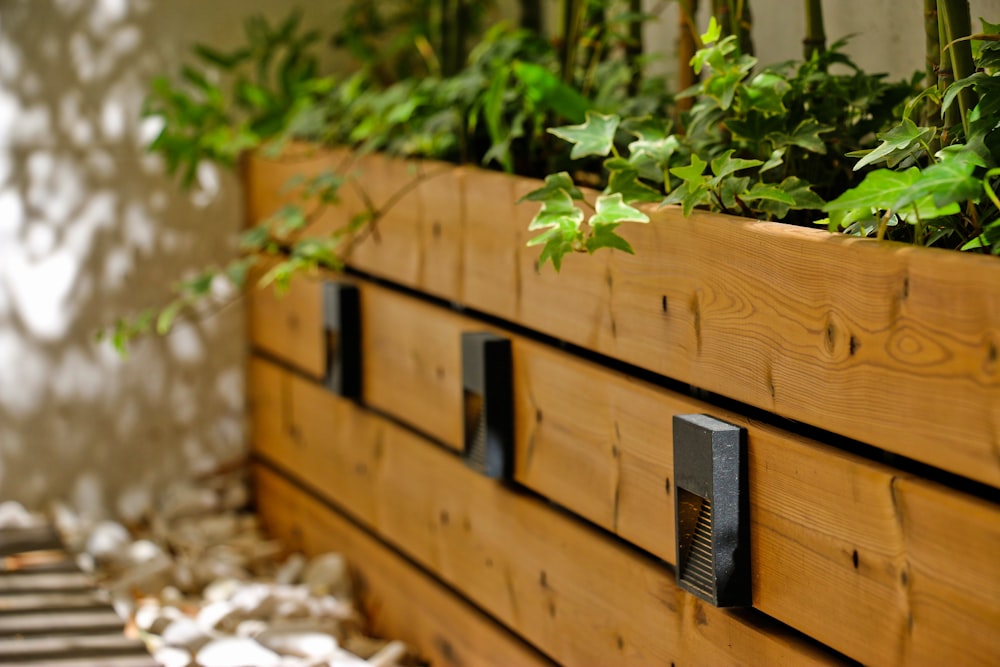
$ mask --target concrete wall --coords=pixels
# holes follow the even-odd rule
[[[238,456],[244,450],[243,315],[239,306],[163,339],[142,340],[126,360],[94,340],[94,332],[117,317],[166,300],[172,282],[212,260],[226,259],[242,213],[240,190],[231,174],[206,171],[202,189],[183,194],[141,146],[148,140],[138,115],[148,82],[154,74],[176,71],[194,41],[233,46],[240,39],[242,16],[259,11],[277,17],[287,14],[289,2],[277,0],[0,0],[0,500],[17,499],[35,507],[58,495],[95,510],[133,516],[141,512],[152,490],[169,479],[203,470]],[[313,23],[330,22],[336,3],[312,2],[306,20]]]
[[[194,41],[207,41],[224,48],[239,41],[242,17],[258,11],[278,18],[292,5],[286,0],[0,0],[0,500],[15,498],[35,507],[58,495],[95,510],[133,516],[141,512],[152,491],[166,480],[206,469],[244,452],[243,362],[245,349],[239,306],[195,326],[184,326],[168,338],[140,341],[127,361],[92,340],[95,331],[116,317],[165,300],[169,283],[210,261],[225,259],[241,216],[240,193],[232,175],[207,170],[199,191],[183,194],[141,148],[149,137],[138,117],[147,82],[153,74],[175,71]],[[832,0],[825,3],[829,38],[858,32],[850,50],[863,66],[905,76],[922,65],[922,44],[905,38],[919,33],[921,3],[914,0]],[[802,23],[802,3],[788,0],[754,0],[757,46],[763,63],[797,57]],[[649,0],[648,8],[664,7],[662,24],[648,29],[648,43],[672,49],[677,10],[674,4]],[[322,25],[335,21],[339,1],[303,1],[307,23]],[[1000,0],[976,0],[972,14],[1000,20]],[[517,4],[503,0],[508,13]]]

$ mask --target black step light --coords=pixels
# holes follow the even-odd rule
[[[464,442],[463,459],[469,467],[491,478],[510,479],[513,473],[513,422],[511,356],[510,340],[485,331],[461,334],[464,418]]]
[[[324,329],[326,344],[326,376],[324,383],[330,391],[344,397],[354,399],[360,398],[361,388],[361,339],[360,294],[357,286],[346,282],[330,280],[323,283],[323,299]]]
[[[677,582],[681,588],[718,607],[747,606],[751,604],[749,529],[745,429],[703,414],[673,416],[673,433]]]

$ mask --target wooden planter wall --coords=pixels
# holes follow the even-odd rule
[[[275,531],[309,549],[338,548],[355,558],[380,629],[407,638],[438,664],[808,664],[858,661],[869,664],[995,664],[1000,652],[1000,265],[996,259],[882,244],[778,225],[665,210],[654,213],[654,223],[625,230],[638,255],[613,252],[567,260],[561,273],[534,270],[537,250],[523,247],[532,208],[513,203],[536,182],[471,169],[369,156],[351,168],[377,206],[418,174],[426,180],[394,206],[350,261],[361,298],[362,396],[355,402],[333,395],[322,386],[327,365],[320,282],[301,280],[281,300],[263,292],[252,298],[250,387],[260,510]],[[747,428],[753,610],[719,610],[680,590],[674,583],[672,417],[703,412]],[[515,484],[485,479],[463,464],[461,333],[486,330],[504,334],[513,343]],[[251,159],[247,171],[250,215],[259,220],[281,204],[281,185],[294,173],[324,170],[345,160],[344,153],[318,153],[280,162]],[[317,231],[340,224],[361,205],[349,188],[341,205],[316,223]],[[685,383],[732,400],[726,410],[673,389]],[[813,427],[791,431],[781,419],[761,419],[760,410]],[[422,611],[403,615],[396,603],[420,598]]]

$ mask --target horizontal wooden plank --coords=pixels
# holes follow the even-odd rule
[[[0,596],[0,614],[33,612],[37,610],[54,609],[88,609],[104,607],[108,605],[107,601],[100,591],[96,590],[73,592],[34,592],[16,593]]]
[[[42,612],[0,615],[0,636],[18,635],[22,636],[64,634],[87,634],[117,632],[123,634],[124,622],[110,606],[102,609],[54,610],[48,609]]]
[[[343,517],[286,479],[263,467],[256,467],[254,477],[260,515],[268,531],[293,548],[312,554],[334,551],[344,554],[350,563],[359,597],[358,603],[375,635],[403,640],[433,665],[469,667],[495,665],[547,666],[553,664],[511,633]]]
[[[150,657],[142,640],[126,638],[120,631],[114,634],[59,636],[26,636],[0,637],[0,658],[3,664],[19,660],[40,660],[48,658],[66,658],[89,657],[93,664],[99,664],[102,658],[120,655],[136,655]]]
[[[317,379],[322,379],[326,373],[327,352],[323,322],[322,299],[322,286],[320,281],[307,278],[299,278],[292,281],[287,291],[278,295],[272,287],[251,292],[248,299],[248,322],[252,343],[257,349],[276,357]]]
[[[291,377],[284,383],[273,383],[274,377],[291,373],[257,359],[253,369],[254,441],[258,455],[296,473],[299,478],[475,602],[561,664],[666,665],[675,660],[705,664],[806,664],[833,660],[814,645],[760,615],[726,612],[705,605],[675,587],[672,571],[650,558],[616,543],[540,501],[510,491],[473,473],[456,457],[407,430],[331,394],[307,380]],[[261,406],[294,406],[293,414],[261,414]],[[297,437],[280,427],[281,422],[290,423]],[[298,421],[302,415],[314,415],[307,421]]]
[[[39,571],[4,574],[0,573],[0,596],[10,593],[21,592],[56,591],[79,590],[97,587],[93,577],[80,571],[74,572],[53,572]]]
[[[8,556],[28,552],[61,549],[63,545],[58,534],[52,526],[46,524],[38,526],[22,528],[10,528],[0,531],[0,556]]]
[[[989,630],[1000,625],[1000,563],[981,559],[982,554],[1000,553],[1000,512],[996,506],[914,479],[903,487],[927,493],[952,510],[946,516],[901,514],[906,505],[899,475],[893,470],[718,410],[704,403],[663,390],[514,335],[518,481],[671,563],[674,559],[671,438],[673,414],[707,412],[749,428],[754,536],[755,606],[861,661],[884,662],[933,654],[928,647],[947,645],[943,638],[963,637],[957,644],[970,659],[1000,651],[1000,637]],[[362,284],[365,343],[365,399],[371,404],[458,449],[461,445],[460,355],[458,341],[462,331],[483,329],[479,322],[379,287]],[[956,550],[928,555],[929,544],[914,537],[956,529],[982,539],[979,555]],[[367,469],[371,460],[330,461],[330,474],[342,484],[359,484],[351,468]],[[935,582],[933,595],[912,597],[910,589],[916,566],[920,582]],[[257,429],[271,433],[284,427],[265,425],[277,412],[255,411]],[[307,415],[288,419],[300,434]],[[251,383],[296,382],[276,376]],[[255,363],[253,372],[267,374],[268,365]],[[291,399],[292,411],[308,410]],[[944,580],[936,575],[941,570],[954,573]],[[265,442],[280,443],[279,436],[268,436]]]
[[[672,207],[650,213],[654,224],[628,226],[621,231],[638,250],[635,256],[614,252],[567,260],[561,275],[534,269],[538,248],[523,248],[524,232],[534,208],[511,203],[536,183],[466,168],[443,176],[462,189],[458,195],[448,187],[443,205],[434,204],[432,190],[420,191],[419,204],[381,222],[378,237],[353,256],[352,266],[448,298],[672,378],[1000,487],[1000,282],[1000,261],[988,258],[831,235],[819,231],[698,213],[685,219]],[[251,202],[250,217],[269,215],[281,196],[265,187],[271,165],[256,157],[247,163],[250,186],[264,185]],[[385,203],[392,190],[373,182],[377,173],[401,173],[398,167],[383,164],[367,170],[377,206]],[[439,230],[434,243],[425,242],[427,226]],[[435,267],[432,286],[423,267]]]
[[[1000,653],[1000,611],[1000,560],[989,557],[1000,552],[1000,507],[896,471],[637,380],[509,332],[512,343],[515,382],[516,480],[672,563],[675,559],[672,501],[672,415],[707,412],[748,429],[756,607],[863,662],[929,661],[933,647],[950,646],[971,663]],[[453,430],[451,446],[461,447],[461,366],[459,340],[461,332],[484,328],[480,322],[377,286],[363,284],[365,334],[375,355],[392,349],[395,363],[366,363],[365,383],[372,406],[441,438]],[[977,551],[938,548],[924,536],[944,536],[950,533],[975,535]],[[933,498],[938,512],[909,501],[910,494]],[[419,404],[406,392],[395,391],[401,387],[421,387]],[[911,579],[923,582],[927,596],[913,596]],[[419,365],[400,361],[419,357]],[[439,378],[449,378],[442,390]]]
[[[151,667],[160,667],[159,663],[154,660],[150,655],[127,655],[103,656],[99,660],[91,656],[65,656],[37,659],[30,657],[22,659],[13,659],[4,663],[4,667]]]

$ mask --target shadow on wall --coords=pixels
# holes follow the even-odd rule
[[[142,147],[149,140],[138,117],[147,84],[154,74],[175,71],[193,41],[210,40],[224,47],[238,38],[242,16],[272,6],[280,16],[288,4],[215,0],[207,5],[186,0],[0,0],[0,499],[17,499],[35,508],[58,496],[92,511],[137,518],[161,483],[211,468],[241,455],[244,449],[243,366],[245,351],[241,308],[231,308],[199,324],[183,326],[168,338],[139,341],[126,361],[93,336],[116,317],[166,302],[170,283],[211,262],[221,263],[230,255],[242,212],[239,190],[231,174],[205,169],[196,192],[183,194]]]

